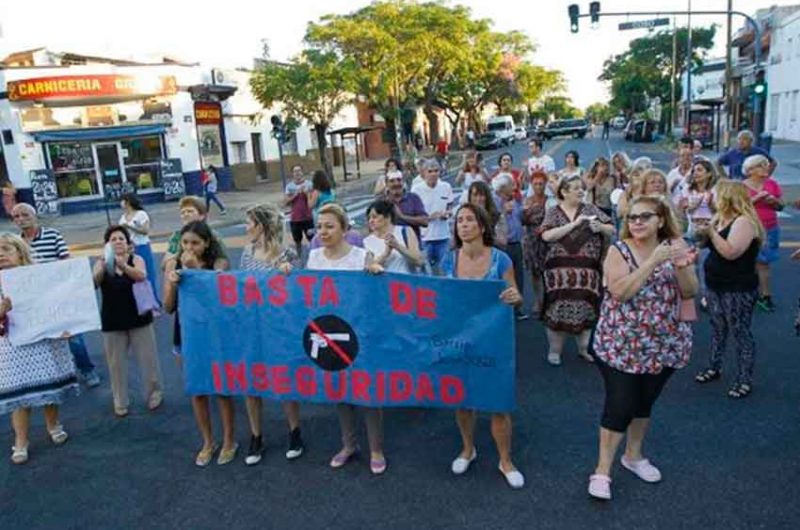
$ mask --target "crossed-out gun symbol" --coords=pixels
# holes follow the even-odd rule
[[[346,342],[350,341],[350,334],[346,333],[333,333],[327,334],[323,337],[322,335],[315,333],[310,333],[310,339],[312,343],[311,353],[310,354],[313,359],[317,359],[319,355],[319,350],[324,349],[329,347],[328,340],[339,342],[339,341]]]

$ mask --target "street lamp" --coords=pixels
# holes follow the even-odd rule
[[[284,164],[283,145],[287,140],[287,133],[286,128],[279,115],[272,115],[270,121],[273,127],[271,133],[272,137],[277,140],[279,152],[279,162],[283,190],[286,188],[286,177]]]

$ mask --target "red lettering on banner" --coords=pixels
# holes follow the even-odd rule
[[[313,287],[316,282],[317,278],[313,276],[298,276],[296,282],[303,288],[304,300],[306,307],[313,307]]]
[[[436,292],[430,289],[418,288],[417,291],[417,315],[422,318],[431,319],[437,318],[436,311],[436,304],[435,300],[436,296]]]
[[[217,283],[220,302],[222,306],[234,306],[238,300],[237,283],[235,277],[229,274],[217,274]]]
[[[414,311],[419,318],[433,319],[437,318],[436,311],[436,292],[430,289],[420,288],[415,289],[409,284],[392,280],[389,285],[390,291],[390,301],[392,310],[397,314],[412,314]]]
[[[218,362],[212,362],[212,375],[214,388],[217,393],[222,393],[223,389],[223,384],[221,372]]]
[[[288,298],[286,280],[286,276],[282,275],[276,275],[270,278],[267,285],[272,292],[268,299],[270,303],[275,306],[282,306],[287,302]]]
[[[351,374],[351,395],[353,400],[361,400],[366,402],[370,401],[369,389],[370,383],[370,376],[366,371],[358,370],[353,370]]]
[[[254,389],[261,392],[266,391],[269,387],[269,381],[267,373],[267,366],[263,363],[255,363],[251,365],[252,385]]]
[[[317,385],[315,369],[311,367],[305,366],[297,369],[295,376],[297,391],[300,395],[307,397],[313,396],[317,394]]]
[[[225,361],[224,365],[227,387],[230,392],[234,392],[238,390],[247,390],[248,386],[248,381],[246,373],[246,367],[245,363],[234,363]]]
[[[415,397],[418,402],[427,401],[434,402],[436,399],[431,380],[429,375],[425,373],[422,373],[418,375],[415,393]]]
[[[345,398],[347,390],[347,383],[346,372],[337,372],[339,381],[339,386],[338,390],[333,388],[333,374],[330,372],[325,372],[324,377],[324,383],[326,398],[332,401],[340,401]]]
[[[442,402],[448,405],[456,405],[463,402],[465,398],[465,391],[462,379],[452,376],[444,375],[440,379],[440,398]]]
[[[333,279],[325,276],[322,280],[321,292],[318,307],[322,307],[328,304],[335,306],[339,306],[339,297]]]
[[[255,304],[259,306],[263,305],[264,302],[262,294],[254,276],[249,276],[245,279],[244,290],[244,304],[247,306]]]
[[[411,287],[405,283],[394,281],[390,281],[390,297],[392,310],[398,314],[406,314],[411,313],[413,307],[413,296]]]
[[[287,374],[288,367],[284,365],[285,366],[275,366],[271,367],[271,375],[273,390],[275,394],[287,394],[291,391],[290,380]]]
[[[411,395],[413,387],[413,381],[411,376],[408,372],[402,371],[390,372],[390,401],[396,402],[407,401]]]
[[[385,373],[380,371],[376,375],[376,400],[379,402],[383,402],[386,398],[386,388]]]

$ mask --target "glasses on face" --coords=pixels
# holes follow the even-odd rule
[[[651,212],[643,212],[639,214],[628,214],[627,219],[630,224],[635,224],[640,222],[645,224],[653,218],[658,216],[658,214]]]

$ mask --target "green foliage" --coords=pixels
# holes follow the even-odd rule
[[[633,113],[646,110],[649,98],[660,96],[662,101],[670,101],[671,80],[673,61],[673,30],[669,29],[630,41],[628,50],[605,62],[603,71],[599,79],[610,82],[611,97],[611,106]],[[707,28],[692,28],[692,67],[702,65],[702,53],[712,48],[717,26],[713,25]],[[676,91],[676,98],[680,97],[680,77],[686,68],[687,36],[687,28],[678,28],[676,38]]]

